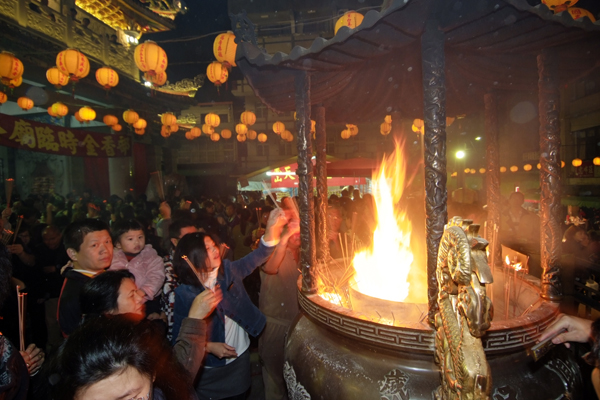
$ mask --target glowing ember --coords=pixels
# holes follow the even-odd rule
[[[414,257],[410,248],[411,224],[404,209],[397,205],[402,196],[405,187],[406,169],[406,162],[402,153],[401,144],[397,143],[395,152],[388,158],[383,160],[381,167],[373,180],[373,195],[376,205],[378,223],[373,235],[373,247],[356,254],[353,262],[356,273],[355,279],[358,291],[370,296],[393,301],[404,301],[409,293],[409,286],[408,277]]]

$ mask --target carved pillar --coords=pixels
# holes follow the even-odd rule
[[[316,266],[314,218],[313,181],[312,152],[310,132],[310,77],[306,71],[299,71],[295,77],[295,95],[297,119],[296,120],[298,158],[297,156],[298,166],[297,174],[299,178],[299,201],[301,245],[300,250],[300,263],[303,276],[302,289],[304,293],[316,293],[316,281],[314,275],[314,268]]]
[[[493,267],[501,265],[502,261],[501,245],[498,239],[498,233],[494,234],[494,230],[498,231],[500,224],[500,175],[498,134],[499,135],[497,107],[497,99],[496,94],[489,93],[484,95],[485,113],[486,160],[486,198],[488,210],[486,237],[490,244],[490,255],[493,255],[493,260],[490,259]]]
[[[320,264],[328,261],[330,257],[327,234],[327,210],[328,204],[326,152],[326,132],[325,107],[321,106],[315,108],[316,134],[316,167],[317,189],[317,204],[315,212],[316,226],[316,235],[318,242],[316,246],[317,259]]]
[[[560,211],[561,204],[560,199],[560,139],[559,114],[560,102],[557,71],[557,64],[556,55],[548,49],[544,49],[537,57],[538,72],[539,106],[540,162],[541,166],[540,175],[541,196],[540,202],[541,238],[542,292],[542,297],[548,300],[557,301],[562,298],[562,293],[559,264],[560,260],[561,230]]]
[[[429,20],[426,24],[425,31],[422,36],[422,56],[425,134],[424,133],[425,193],[427,248],[427,265],[428,287],[429,321],[432,325],[437,308],[437,295],[438,289],[436,275],[438,249],[447,219],[447,198],[446,143],[445,80],[444,34],[438,28],[438,22]]]

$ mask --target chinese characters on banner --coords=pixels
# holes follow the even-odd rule
[[[595,175],[595,167],[593,163],[593,161],[585,160],[587,161],[583,161],[581,166],[579,167],[574,168],[574,172],[571,176],[578,178],[585,178],[594,177]]]
[[[270,171],[271,183],[271,188],[289,188],[298,187],[299,178],[296,174],[297,164],[291,164],[291,165],[274,169]],[[366,179],[363,177],[327,177],[327,187],[355,185],[362,185],[366,184]],[[316,177],[313,177],[313,187],[316,187]]]
[[[27,150],[62,155],[86,157],[122,157],[131,155],[131,139],[123,134],[111,135],[96,133],[35,122],[6,115],[0,114],[0,146],[19,148]]]

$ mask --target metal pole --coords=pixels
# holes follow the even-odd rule
[[[445,69],[444,36],[443,32],[439,30],[437,20],[428,20],[422,38],[422,60],[424,100],[424,112],[425,132],[424,136],[425,150],[424,158],[425,166],[425,196],[426,218],[428,295],[429,311],[428,315],[430,324],[434,325],[434,316],[438,309],[437,300],[438,289],[436,275],[438,249],[447,219],[447,201],[446,142],[445,83]]]
[[[310,118],[310,75],[305,71],[299,71],[295,77],[295,95],[297,119],[296,124],[298,135],[297,141],[298,157],[298,167],[297,174],[299,178],[299,201],[301,245],[300,250],[300,265],[303,276],[302,285],[302,291],[306,293],[316,293],[316,280],[314,274],[314,268],[316,264],[314,214],[313,187],[313,168],[311,159],[312,153],[310,130],[311,125]]]
[[[549,49],[544,49],[537,57],[538,72],[539,106],[540,162],[541,166],[540,175],[541,194],[540,199],[541,238],[542,296],[546,300],[557,301],[562,300],[562,291],[559,266],[560,258],[561,232],[560,209],[561,205],[560,196],[560,134],[559,119],[560,99],[558,81],[556,55]]]
[[[318,239],[318,245],[316,246],[317,256],[318,263],[326,263],[330,257],[327,233],[327,208],[328,204],[326,150],[326,131],[325,108],[321,105],[315,108],[316,131],[316,166],[317,188],[317,207],[315,211],[316,225],[316,235]]]

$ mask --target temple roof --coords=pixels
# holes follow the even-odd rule
[[[446,111],[449,116],[469,113],[482,108],[484,94],[492,91],[537,90],[538,78],[536,57],[543,48],[553,48],[558,54],[560,80],[563,85],[600,67],[600,23],[593,23],[586,17],[574,21],[568,11],[556,15],[544,5],[531,6],[526,0],[465,0],[453,2],[436,0],[393,0],[384,11],[368,11],[361,25],[354,29],[342,27],[332,39],[316,38],[309,48],[295,47],[290,54],[277,53],[271,56],[247,41],[238,46],[236,62],[259,98],[275,112],[295,111],[294,78],[297,70],[308,70],[311,75],[311,104],[322,104],[326,107],[328,122],[353,123],[382,120],[385,115],[395,111],[408,118],[422,118],[423,100],[421,61],[421,37],[427,20],[435,19],[446,40]]]

